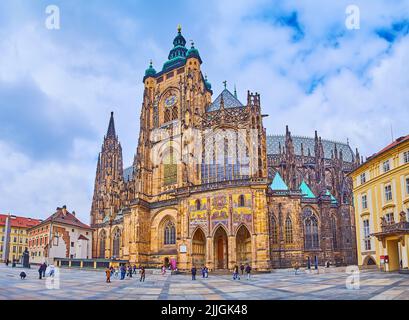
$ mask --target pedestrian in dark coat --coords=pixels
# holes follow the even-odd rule
[[[126,275],[126,268],[123,264],[121,267],[121,280],[124,280]]]
[[[26,274],[24,271],[20,273],[20,277],[22,281],[23,280],[26,278]]]
[[[244,276],[244,270],[245,268],[243,264],[241,264],[240,268],[242,276],[243,274]]]
[[[251,268],[249,264],[247,264],[245,270],[245,271],[247,275],[247,280],[250,280],[250,276],[252,268]]]
[[[43,264],[41,264],[38,270],[39,276],[40,281],[42,279],[43,271]]]
[[[43,272],[42,276],[45,277],[46,275],[47,264],[44,262],[43,265]]]
[[[196,280],[196,276],[197,270],[195,266],[194,266],[191,268],[192,280]]]
[[[142,267],[140,269],[140,282],[144,282],[145,280],[145,269],[146,268]]]

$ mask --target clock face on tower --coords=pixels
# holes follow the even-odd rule
[[[175,95],[171,95],[173,96],[169,96],[166,100],[165,98],[165,105],[168,107],[172,107],[177,101],[177,99]]]

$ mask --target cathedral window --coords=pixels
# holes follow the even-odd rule
[[[174,106],[172,109],[172,120],[174,120],[178,119],[178,110],[177,106]]]
[[[105,258],[105,245],[106,239],[105,232],[103,231],[100,236],[99,241],[99,257],[101,258]]]
[[[196,210],[201,210],[201,203],[199,199],[197,199],[196,202]]]
[[[287,217],[285,224],[285,240],[286,244],[290,244],[293,243],[293,237],[292,222],[290,218],[291,217]]]
[[[272,244],[277,244],[278,242],[278,228],[275,217],[273,215],[271,221],[271,226],[272,230],[271,235]]]
[[[171,111],[168,109],[166,109],[164,115],[164,122],[166,123],[170,121],[171,121]]]
[[[165,245],[169,245],[176,244],[176,232],[174,223],[170,221],[168,221],[165,226],[164,231],[164,243]]]
[[[333,215],[331,218],[331,226],[332,234],[333,244],[333,248],[336,249],[337,247],[337,226],[336,219]]]
[[[121,233],[119,229],[116,229],[115,234],[114,232],[113,243],[113,251],[112,255],[116,257],[119,257],[120,255],[120,243]]]
[[[305,219],[304,223],[305,239],[305,248],[308,249],[319,249],[319,243],[318,226],[318,222],[315,216],[313,215]]]
[[[240,195],[239,198],[239,207],[244,207],[245,205],[245,200],[244,195]]]

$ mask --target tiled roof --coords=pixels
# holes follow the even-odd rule
[[[71,213],[67,211],[66,211],[65,215],[62,208],[58,208],[56,212],[41,223],[41,225],[47,224],[48,223],[52,221],[52,222],[61,223],[63,224],[81,228],[86,229],[92,229],[91,227],[83,223],[79,220],[76,217],[76,216]]]
[[[89,239],[83,235],[81,234],[78,238],[78,240],[87,240],[88,242]]]
[[[244,107],[242,103],[228,90],[224,89],[220,95],[215,99],[213,103],[208,106],[207,112],[211,112],[213,111],[220,110],[220,106],[222,97],[223,97],[224,106],[225,108],[229,108]]]
[[[284,190],[288,190],[288,186],[287,186],[279,173],[277,172],[274,177],[273,181],[270,186],[273,191]]]
[[[403,136],[397,139],[387,146],[378,152],[367,158],[367,160],[373,159],[374,158],[389,150],[402,143],[409,140],[409,135],[405,135],[407,136]]]
[[[343,156],[343,160],[349,162],[353,162],[354,157],[353,152],[351,148],[348,144],[326,140],[322,140],[324,151],[324,157],[327,159],[331,159],[332,152],[335,148],[336,144],[338,152],[342,149]],[[292,136],[294,146],[295,154],[297,155],[301,155],[301,144],[303,144],[304,154],[307,157],[309,148],[311,156],[315,156],[314,150],[315,142],[314,138],[294,136]],[[285,145],[285,135],[268,135],[266,140],[267,148],[267,153],[272,155],[275,154],[279,154],[279,145],[281,145],[282,149]]]
[[[331,197],[331,203],[333,204],[337,204],[337,200],[336,199],[329,191],[330,190],[327,190],[326,195]]]
[[[37,225],[41,223],[42,220],[23,217],[22,217],[11,215],[11,227],[25,228],[29,228]],[[7,217],[9,215],[4,214],[0,214],[0,226],[5,226]]]

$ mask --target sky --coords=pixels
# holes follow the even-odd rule
[[[409,2],[396,0],[336,1],[319,0],[299,1],[234,0],[178,1],[82,0],[51,1],[3,0],[0,6],[0,212],[45,219],[54,212],[57,206],[67,205],[84,222],[88,224],[98,155],[108,125],[110,112],[114,110],[116,128],[123,150],[124,166],[131,165],[136,149],[143,90],[142,78],[151,58],[156,69],[160,71],[171,48],[178,24],[182,24],[182,33],[188,41],[193,40],[203,60],[202,70],[211,82],[215,99],[223,88],[223,80],[232,92],[236,84],[239,99],[245,102],[247,90],[260,93],[263,113],[270,116],[263,119],[268,134],[284,134],[286,124],[294,135],[313,136],[315,130],[325,139],[349,142],[353,149],[358,148],[364,157],[369,156],[400,136],[408,134],[409,104]],[[60,10],[60,30],[46,28],[46,7],[55,4]],[[357,5],[360,15],[360,29],[346,28],[346,7],[351,4]]]

